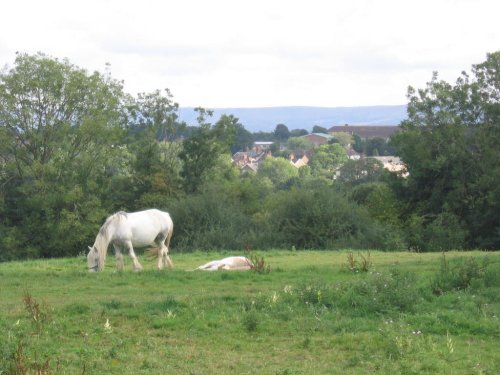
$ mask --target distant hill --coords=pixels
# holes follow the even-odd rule
[[[213,122],[217,121],[222,114],[234,115],[247,130],[251,132],[263,131],[268,132],[274,131],[277,124],[285,124],[290,130],[297,129],[304,129],[311,131],[313,126],[317,125],[328,129],[336,125],[388,125],[397,126],[406,116],[406,105],[393,105],[389,106],[370,106],[348,107],[311,107],[301,106],[279,107],[247,108],[214,108]],[[192,107],[183,107],[179,109],[180,119],[191,125],[196,125],[196,113]]]

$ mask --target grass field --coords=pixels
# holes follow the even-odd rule
[[[399,253],[332,251],[257,252],[271,268],[271,272],[187,272],[207,261],[224,257],[226,253],[175,254],[171,253],[175,269],[162,272],[155,270],[155,260],[140,256],[145,271],[133,274],[128,257],[125,272],[115,273],[113,256],[109,256],[105,272],[93,274],[86,272],[86,257],[4,263],[0,263],[0,374],[371,374],[500,374],[499,332],[500,253],[467,252],[433,253]]]

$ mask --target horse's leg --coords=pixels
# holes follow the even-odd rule
[[[158,265],[157,263],[158,270],[160,270],[164,268],[164,260],[163,262],[164,254],[164,247],[162,243],[158,248]]]
[[[135,271],[139,271],[143,268],[139,262],[137,257],[135,253],[131,242],[129,240],[126,244],[126,245],[128,248],[130,257],[131,257],[133,264],[133,270]]]
[[[164,242],[165,252],[164,251],[165,257],[165,265],[169,268],[173,268],[173,263],[171,259],[168,254],[169,252],[169,246],[173,231],[172,232],[172,228],[171,227],[167,234],[166,238]]]
[[[158,251],[158,269],[160,270],[164,268],[164,267],[173,268],[173,264],[168,254],[169,249],[168,248],[169,243],[170,241],[171,233],[168,233],[165,237],[161,236],[157,238],[156,243],[157,246],[159,250]]]
[[[113,245],[115,252],[116,263],[116,267],[118,271],[123,271],[124,267],[124,260],[123,255],[120,248],[117,244],[113,244]]]

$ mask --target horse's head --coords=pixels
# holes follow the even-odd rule
[[[99,269],[99,254],[98,250],[95,246],[91,247],[89,245],[89,252],[87,256],[88,266],[88,270],[91,272],[97,272]]]

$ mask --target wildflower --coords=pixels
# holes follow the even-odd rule
[[[272,303],[276,303],[278,299],[278,296],[276,292],[274,292],[272,298],[271,296],[271,301]]]
[[[112,330],[111,326],[109,322],[109,319],[106,319],[106,323],[104,324],[104,328],[107,333],[110,333]]]

